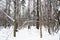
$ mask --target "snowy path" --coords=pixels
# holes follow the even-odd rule
[[[17,36],[15,37],[13,37],[13,31],[12,33],[13,29],[12,26],[10,29],[6,28],[6,29],[3,28],[0,32],[0,40],[59,40],[59,31],[58,34],[50,35],[49,34],[43,27],[43,38],[40,38],[40,34],[39,30],[34,27],[30,27],[32,28],[28,30],[27,27],[18,31],[17,34]]]

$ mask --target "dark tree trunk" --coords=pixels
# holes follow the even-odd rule
[[[39,0],[37,0],[37,17],[36,28],[39,29]]]
[[[30,25],[28,25],[28,29],[30,29]]]
[[[58,13],[58,21],[60,25],[60,10]]]
[[[15,18],[14,25],[14,37],[16,37],[16,30],[17,26],[16,23],[17,25],[16,21],[17,23],[16,18],[16,0],[14,0],[14,20]]]

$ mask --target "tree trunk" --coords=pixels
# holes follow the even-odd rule
[[[16,26],[17,28],[16,23],[16,0],[14,0],[14,20],[15,18],[14,25],[14,37],[16,37]]]
[[[30,0],[28,0],[28,19],[30,20],[31,19],[30,14]],[[28,29],[30,29],[30,24],[28,24]]]
[[[37,17],[36,28],[39,29],[39,0],[37,0]]]
[[[51,24],[50,26],[51,23],[51,1],[49,0],[48,3],[48,30],[49,34],[51,34],[50,31],[51,26],[50,28]]]
[[[60,26],[60,10],[58,13],[58,20]]]
[[[40,1],[40,36],[42,39],[42,15],[41,4],[41,0]]]

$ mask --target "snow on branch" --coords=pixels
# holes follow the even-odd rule
[[[15,20],[12,18],[7,14],[6,15],[6,11],[5,13],[0,7],[0,9],[8,18],[14,22]]]

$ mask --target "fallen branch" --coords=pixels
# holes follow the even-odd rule
[[[12,18],[5,12],[0,8],[0,9],[8,18],[14,22],[15,20]]]

